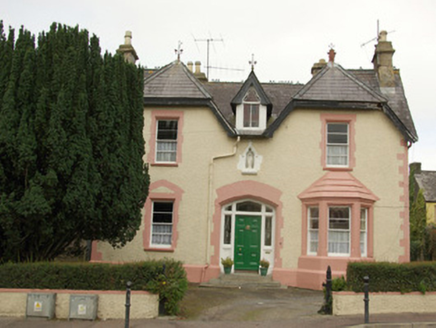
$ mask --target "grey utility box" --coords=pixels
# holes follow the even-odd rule
[[[69,319],[76,319],[95,320],[97,316],[98,299],[98,295],[70,295],[70,300]]]
[[[46,317],[50,319],[54,317],[55,309],[55,304],[56,294],[52,293],[28,293],[27,297],[26,316],[39,317]]]

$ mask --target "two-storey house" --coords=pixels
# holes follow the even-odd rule
[[[205,282],[220,275],[223,270],[219,259],[229,257],[234,260],[233,271],[257,271],[261,258],[271,262],[268,273],[284,285],[320,289],[328,264],[337,276],[345,273],[348,261],[380,261],[409,262],[408,179],[408,149],[417,136],[405,96],[399,72],[392,64],[394,50],[383,31],[374,50],[373,69],[345,69],[335,62],[335,52],[330,50],[328,62],[322,60],[312,67],[312,79],[306,84],[260,83],[253,69],[243,83],[209,82],[199,70],[176,60],[146,78],[144,90],[144,138],[146,142],[146,161],[150,166],[151,183],[149,196],[143,210],[143,224],[135,239],[122,249],[113,249],[106,243],[94,243],[92,259],[98,261],[134,261],[167,257],[183,261],[190,281]],[[292,77],[292,65],[286,68]]]

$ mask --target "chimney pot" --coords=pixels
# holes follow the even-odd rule
[[[201,72],[201,67],[200,69],[201,63],[200,61],[196,61],[195,64],[195,74],[200,74]]]
[[[384,30],[379,33],[379,37],[378,40],[383,42],[386,41],[387,41],[387,31]]]
[[[132,33],[131,31],[126,31],[125,36],[125,45],[131,45]]]
[[[329,62],[332,62],[333,63],[335,58],[336,52],[332,49],[334,48],[331,48],[328,53],[329,57]]]
[[[190,72],[193,72],[193,62],[192,61],[188,61],[187,66]]]

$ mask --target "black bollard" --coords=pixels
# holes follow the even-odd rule
[[[128,281],[126,284],[126,301],[125,308],[126,306],[125,319],[125,328],[129,328],[130,312],[130,305],[131,307],[130,301],[131,289],[132,282]]]
[[[364,301],[365,305],[364,312],[364,323],[369,323],[369,278],[370,277],[366,276],[362,279],[364,279]]]
[[[318,312],[318,313],[323,314],[332,314],[332,275],[330,266],[328,266],[326,273],[326,283],[323,283],[322,286],[325,287],[325,299],[324,303],[322,307]]]
[[[332,277],[331,268],[329,265],[326,274],[326,282],[325,286],[326,290],[326,296],[327,312],[328,314],[332,314]]]

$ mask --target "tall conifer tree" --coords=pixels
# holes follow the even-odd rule
[[[52,25],[49,31],[40,34],[36,46],[34,38],[28,31],[21,29],[16,42],[13,29],[6,35],[0,22],[0,257],[0,261],[50,260],[63,253],[72,243],[82,240],[105,240],[115,246],[122,245],[133,239],[140,225],[140,211],[147,197],[149,180],[147,168],[142,161],[144,153],[142,106],[143,77],[141,68],[125,63],[121,56],[101,55],[98,38],[94,36],[90,38],[87,31],[56,24]]]

